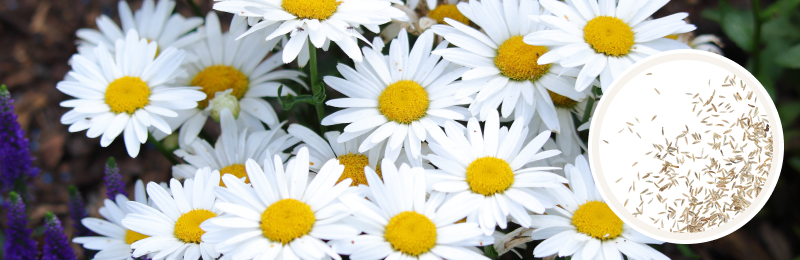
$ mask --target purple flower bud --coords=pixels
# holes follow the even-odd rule
[[[7,223],[8,227],[5,231],[6,240],[4,245],[5,259],[10,260],[19,260],[36,259],[37,253],[36,242],[31,238],[32,230],[27,227],[28,222],[26,212],[26,207],[20,196],[15,192],[11,192],[9,200],[5,205],[8,210],[7,215]]]
[[[75,260],[76,258],[74,251],[70,245],[67,237],[63,230],[61,222],[52,212],[48,212],[45,217],[44,246],[43,251],[42,260]]]
[[[122,175],[119,173],[119,169],[113,157],[109,157],[106,166],[105,171],[105,175],[104,179],[106,187],[106,194],[110,200],[114,201],[117,194],[121,194],[127,197],[128,195],[125,191],[125,183],[122,179]]]
[[[0,190],[5,191],[12,189],[18,193],[21,197],[27,197],[27,179],[37,176],[38,169],[32,166],[32,158],[30,153],[28,140],[25,137],[25,133],[20,126],[17,120],[17,116],[14,112],[13,100],[4,84],[0,88]]]

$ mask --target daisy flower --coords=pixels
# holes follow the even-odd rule
[[[227,0],[214,3],[213,8],[219,11],[227,12],[246,17],[252,26],[248,31],[242,34],[240,38],[274,24],[281,24],[278,28],[264,39],[268,41],[289,33],[290,39],[284,48],[282,56],[284,63],[289,63],[299,57],[298,62],[302,68],[309,59],[309,41],[314,47],[327,49],[331,41],[335,42],[352,60],[359,62],[363,59],[357,43],[357,38],[367,42],[356,28],[362,25],[371,31],[377,33],[381,32],[379,26],[393,20],[407,20],[405,13],[391,6],[391,2],[379,0],[265,0]]]
[[[456,4],[460,2],[459,0],[445,0],[443,4],[438,4],[438,0],[428,0],[425,7],[419,5],[419,0],[408,1],[408,5],[393,5],[397,8],[405,12],[408,17],[408,21],[393,21],[381,31],[381,36],[384,40],[387,43],[397,36],[401,29],[405,29],[410,33],[416,35],[420,35],[432,26],[436,24],[443,24],[446,17],[460,22],[464,24],[469,24],[469,19],[458,11]]]
[[[335,185],[345,168],[336,159],[326,162],[315,177],[309,182],[309,153],[307,148],[302,148],[296,157],[288,162],[285,171],[280,157],[276,156],[273,160],[266,159],[263,171],[253,159],[247,160],[246,167],[252,186],[244,185],[240,180],[228,175],[221,177],[228,188],[217,188],[214,193],[224,202],[218,202],[216,206],[226,214],[202,224],[202,228],[207,231],[203,239],[217,244],[216,249],[229,258],[236,259],[322,259],[328,257],[335,259],[342,258],[321,240],[328,240],[356,236],[360,231],[341,222],[342,218],[349,217],[352,212],[337,199],[349,188],[351,180],[345,180]]]
[[[76,132],[88,129],[87,136],[91,138],[101,136],[101,147],[107,147],[121,132],[129,155],[134,158],[139,154],[140,144],[146,143],[148,136],[147,128],[152,126],[165,133],[171,133],[172,129],[163,117],[177,117],[176,110],[190,109],[197,106],[197,102],[204,99],[206,95],[193,87],[178,87],[170,86],[174,77],[180,73],[179,67],[185,55],[184,51],[170,47],[163,51],[156,58],[157,44],[140,38],[136,30],[130,30],[124,40],[119,38],[116,42],[116,54],[112,55],[103,43],[94,49],[95,59],[94,61],[81,54],[73,55],[72,71],[68,72],[65,80],[58,83],[56,87],[63,93],[78,98],[61,102],[60,106],[74,108],[62,116],[61,123],[70,125],[69,132]]]
[[[517,118],[510,128],[500,127],[498,113],[495,111],[488,116],[482,132],[478,120],[474,117],[469,120],[467,127],[467,135],[456,127],[454,123],[446,123],[447,138],[437,139],[429,145],[433,153],[426,156],[438,170],[426,170],[429,184],[434,191],[454,194],[453,200],[459,200],[458,207],[474,208],[467,217],[467,223],[478,223],[486,235],[491,235],[496,226],[506,229],[509,215],[523,227],[530,227],[531,223],[526,209],[538,213],[543,213],[545,209],[555,206],[551,197],[543,188],[560,186],[567,181],[563,177],[546,171],[552,167],[522,167],[528,163],[561,154],[558,150],[539,151],[551,133],[546,130],[525,145],[524,140],[529,130],[522,118]]]
[[[557,254],[561,257],[572,255],[572,259],[580,260],[599,259],[624,259],[620,253],[627,255],[628,259],[670,259],[646,244],[662,244],[663,242],[652,239],[632,229],[613,213],[609,206],[604,202],[599,192],[595,187],[588,163],[583,156],[578,156],[575,161],[575,165],[567,164],[564,169],[569,180],[569,189],[563,187],[564,192],[559,194],[559,206],[548,210],[546,215],[532,215],[531,219],[534,230],[529,234],[533,240],[544,240],[534,248],[534,257],[544,257]]]
[[[78,38],[78,52],[90,58],[95,57],[92,49],[103,43],[113,54],[116,50],[115,41],[125,39],[125,35],[132,30],[136,30],[142,38],[150,42],[157,42],[157,51],[172,47],[179,49],[186,47],[202,39],[202,34],[196,32],[188,33],[203,24],[203,19],[199,17],[185,18],[177,13],[173,13],[176,2],[171,0],[160,0],[157,4],[152,0],[145,0],[140,9],[133,13],[126,1],[118,1],[118,11],[122,25],[122,29],[108,16],[102,15],[95,20],[99,30],[85,28],[77,30],[76,34]]]
[[[458,47],[434,51],[445,59],[469,68],[462,76],[462,80],[457,87],[456,98],[475,95],[475,101],[469,105],[469,111],[483,122],[491,111],[495,110],[502,104],[501,111],[504,118],[522,117],[528,123],[537,111],[552,132],[560,132],[557,116],[550,92],[577,100],[581,98],[573,91],[568,91],[574,87],[576,70],[566,69],[557,65],[537,65],[537,59],[549,51],[549,47],[545,45],[529,45],[523,42],[523,36],[532,32],[545,29],[544,25],[530,20],[527,16],[540,14],[540,8],[537,1],[499,0],[484,0],[458,4],[458,9],[468,18],[480,27],[482,31],[471,27],[467,24],[451,19],[444,19],[448,25],[438,25],[431,27],[435,33],[442,36]]]
[[[723,55],[721,48],[725,46],[722,41],[718,36],[711,34],[705,34],[697,36],[692,32],[688,32],[686,33],[669,35],[665,37],[671,39],[672,39],[688,45],[694,49],[706,51],[718,54]]]
[[[585,109],[588,98],[593,98],[585,93],[590,92],[590,88],[584,91],[573,94],[581,98],[576,100],[551,92],[549,94],[556,108],[556,112],[561,131],[556,135],[555,139],[558,149],[562,152],[561,156],[570,159],[567,161],[573,161],[576,156],[580,155],[583,151],[587,150],[587,148],[577,133],[582,130],[576,128],[574,116],[579,120],[583,119]],[[548,128],[540,116],[534,116],[529,125],[532,133],[536,133],[548,130]],[[528,135],[533,139],[533,134]]]
[[[190,110],[179,112],[179,116],[167,122],[175,128],[182,126],[179,133],[179,141],[184,145],[191,144],[196,138],[208,119],[212,108],[209,103],[217,92],[230,90],[230,94],[237,100],[242,113],[235,112],[237,124],[242,128],[248,126],[250,131],[265,130],[262,122],[273,128],[278,124],[278,117],[273,108],[263,97],[277,97],[277,91],[281,83],[276,81],[286,79],[306,85],[299,77],[306,74],[295,70],[274,70],[281,64],[279,52],[264,60],[267,55],[280,40],[263,41],[263,37],[275,30],[277,24],[255,33],[258,36],[235,40],[236,35],[246,32],[247,27],[244,17],[234,16],[229,31],[222,34],[219,19],[215,12],[209,12],[206,18],[206,26],[198,30],[206,36],[205,40],[186,49],[199,58],[183,65],[186,69],[185,77],[179,78],[177,82],[182,85],[201,87],[207,98],[199,102],[198,107]],[[285,86],[283,95],[290,94],[297,95]],[[160,137],[166,137],[161,132]]]
[[[366,170],[369,187],[367,199],[349,194],[342,196],[342,200],[353,212],[354,217],[345,221],[351,225],[363,231],[362,235],[331,241],[333,248],[339,253],[349,255],[351,259],[488,259],[474,246],[486,246],[492,244],[495,239],[491,236],[485,236],[476,223],[454,223],[466,216],[475,206],[462,207],[459,203],[464,197],[445,200],[446,194],[434,192],[427,198],[424,169],[420,167],[412,168],[405,164],[397,168],[393,161],[385,158],[382,162],[383,172],[383,180],[371,169]]]
[[[335,107],[345,108],[324,118],[320,124],[327,125],[349,123],[344,129],[344,133],[337,137],[337,142],[346,142],[362,135],[368,135],[360,145],[357,151],[362,153],[374,148],[378,144],[388,139],[385,153],[387,157],[396,158],[404,143],[407,151],[411,153],[413,158],[419,158],[421,141],[426,140],[427,132],[440,130],[439,126],[448,121],[464,119],[468,113],[461,105],[472,101],[470,97],[454,98],[453,94],[457,89],[452,83],[467,69],[446,61],[440,61],[440,55],[429,55],[433,42],[433,33],[427,32],[421,35],[409,51],[408,34],[403,30],[397,39],[391,42],[388,58],[381,53],[382,45],[379,39],[375,39],[375,48],[364,48],[365,62],[357,62],[354,69],[342,64],[336,66],[345,79],[331,76],[324,77],[324,82],[334,89],[349,97],[330,100],[325,104]],[[441,49],[447,46],[448,42],[443,42],[435,49]]]
[[[214,250],[214,244],[210,244],[201,238],[205,232],[199,227],[202,223],[221,214],[214,207],[216,200],[211,191],[219,185],[220,172],[205,168],[197,171],[194,179],[187,179],[182,185],[177,179],[171,179],[170,184],[171,195],[161,186],[153,182],[147,184],[147,193],[153,201],[154,207],[135,201],[126,203],[131,212],[122,221],[123,225],[133,231],[149,236],[132,244],[134,258],[150,254],[152,259],[176,259],[182,256],[186,260],[195,260],[201,258],[205,260],[211,260],[219,257],[219,253]]]
[[[93,218],[91,217],[82,219],[81,223],[90,230],[99,236],[94,236],[76,237],[71,241],[77,244],[81,244],[84,248],[99,251],[92,259],[124,260],[123,259],[131,260],[132,253],[131,244],[150,236],[148,236],[126,228],[121,221],[132,211],[127,207],[128,198],[119,193],[114,200],[104,199],[104,206],[99,209],[99,213],[104,219]],[[148,200],[146,195],[144,186],[142,181],[138,180],[135,185],[134,192],[134,201],[144,204],[148,204]]]
[[[696,27],[682,20],[687,17],[688,13],[679,13],[648,21],[644,21],[670,0],[622,0],[618,3],[613,0],[575,0],[564,2],[553,0],[541,0],[540,4],[553,15],[532,16],[531,19],[537,20],[553,29],[534,32],[525,36],[524,42],[533,45],[551,45],[556,47],[538,59],[539,64],[550,64],[557,63],[565,67],[574,67],[583,65],[577,77],[576,90],[581,91],[589,87],[592,81],[599,75],[602,89],[606,90],[617,76],[634,63],[650,55],[667,50],[689,48],[684,44],[664,37],[668,35],[693,31]]]
[[[173,153],[188,163],[172,166],[173,177],[180,179],[191,179],[198,170],[206,167],[218,171],[223,175],[231,174],[239,178],[244,178],[245,183],[249,183],[245,169],[245,162],[249,159],[263,161],[268,158],[268,154],[280,154],[283,159],[288,158],[288,154],[281,154],[282,151],[298,143],[297,139],[287,134],[280,127],[267,131],[257,131],[248,133],[247,129],[240,129],[227,107],[220,114],[220,121],[222,129],[221,134],[213,147],[206,141],[202,139],[197,139],[188,148],[177,150]],[[224,183],[220,182],[220,186],[224,187]]]

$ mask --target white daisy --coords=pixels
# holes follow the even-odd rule
[[[185,18],[177,13],[173,13],[176,2],[171,0],[160,0],[157,4],[152,0],[145,0],[140,9],[133,13],[126,1],[118,1],[118,11],[122,25],[122,29],[108,16],[102,15],[95,20],[99,30],[85,28],[77,30],[76,34],[79,39],[78,44],[78,52],[92,59],[94,55],[92,49],[103,43],[113,54],[116,50],[115,41],[124,39],[126,34],[135,29],[140,36],[149,42],[153,41],[158,44],[157,50],[164,50],[170,47],[181,49],[202,39],[202,34],[196,32],[188,33],[203,24],[203,19],[199,17]]]
[[[363,153],[388,139],[385,151],[387,157],[395,158],[405,143],[406,151],[411,153],[413,158],[418,158],[421,150],[420,143],[425,140],[428,132],[439,131],[444,122],[464,119],[468,113],[461,105],[473,101],[468,97],[457,99],[452,96],[457,89],[452,83],[467,69],[444,60],[440,61],[440,56],[429,54],[433,44],[433,33],[427,32],[419,37],[409,52],[408,34],[403,30],[397,39],[392,41],[388,57],[381,54],[382,44],[377,37],[374,43],[376,48],[364,48],[365,62],[357,62],[354,69],[342,64],[336,66],[345,79],[331,76],[324,77],[324,81],[332,88],[349,97],[327,101],[326,105],[345,108],[324,118],[320,124],[327,125],[349,123],[344,129],[344,133],[337,138],[337,142],[345,142],[372,131],[359,146],[358,151]],[[446,40],[435,49],[441,49],[447,46]]]
[[[568,159],[566,162],[574,161],[574,158],[588,149],[577,133],[581,130],[576,129],[575,119],[572,117],[576,117],[579,121],[583,119],[584,113],[589,96],[584,92],[589,92],[590,88],[576,94],[582,98],[580,100],[576,100],[550,92],[550,96],[556,108],[556,112],[561,131],[555,137],[555,142],[558,148],[562,152],[561,156]],[[531,121],[528,127],[532,130],[528,137],[533,138],[532,133],[536,133],[544,131],[548,129],[540,116],[534,116]]]
[[[536,229],[528,234],[535,240],[543,240],[534,250],[534,257],[544,257],[556,254],[562,257],[572,255],[572,259],[580,260],[599,259],[611,260],[624,258],[620,253],[627,255],[628,259],[670,259],[664,255],[646,244],[662,244],[663,242],[652,239],[632,229],[613,213],[596,188],[587,162],[583,156],[578,156],[575,161],[575,165],[568,164],[564,169],[569,180],[569,189],[562,187],[563,192],[559,193],[559,207],[552,208],[547,210],[547,215],[535,215],[531,216],[532,227]]]
[[[565,3],[555,0],[540,0],[541,5],[553,15],[531,16],[553,29],[534,32],[525,36],[525,43],[536,45],[550,45],[558,47],[539,58],[538,64],[558,63],[565,67],[583,66],[579,73],[575,87],[579,92],[587,88],[599,74],[601,86],[604,92],[616,77],[635,62],[658,52],[675,49],[688,48],[685,44],[663,37],[668,35],[693,31],[696,27],[682,20],[687,17],[688,13],[678,13],[650,21],[643,21],[666,4],[670,0],[620,0],[619,4],[614,0],[575,0],[571,0]]]
[[[346,219],[347,223],[361,230],[366,234],[329,242],[338,253],[350,255],[350,259],[487,259],[475,246],[486,246],[492,244],[495,239],[491,236],[485,236],[476,223],[454,223],[466,216],[473,207],[462,207],[457,197],[446,201],[447,194],[434,192],[427,198],[424,169],[420,167],[412,168],[403,163],[398,169],[391,160],[385,158],[382,162],[383,174],[382,179],[371,169],[366,170],[369,184],[367,199],[349,194],[343,195],[341,199],[353,212],[354,218]]]
[[[418,6],[419,0],[410,0],[407,5],[393,5],[397,8],[405,12],[408,17],[408,21],[393,21],[381,31],[381,36],[386,44],[397,36],[401,29],[405,29],[410,33],[416,35],[420,35],[432,26],[436,24],[444,24],[444,18],[449,18],[460,22],[464,24],[469,24],[469,19],[458,11],[456,4],[460,2],[459,0],[445,0],[443,4],[438,4],[438,0],[427,0],[427,6]],[[419,10],[420,15],[416,14]]]
[[[309,182],[309,154],[307,148],[302,148],[296,157],[288,162],[285,170],[280,158],[276,156],[273,160],[265,160],[264,172],[253,159],[247,161],[246,168],[251,181],[252,187],[245,185],[237,178],[227,175],[222,178],[228,188],[216,188],[215,193],[221,201],[216,206],[227,215],[210,220],[200,226],[208,232],[202,238],[207,241],[217,243],[216,249],[228,259],[319,259],[328,258],[341,259],[339,255],[321,240],[340,239],[357,235],[360,231],[341,222],[342,218],[350,216],[351,211],[338,200],[339,196],[349,188],[351,180],[346,180],[334,185],[345,168],[335,160],[326,162],[315,177]]]
[[[723,55],[721,48],[725,46],[724,45],[719,37],[715,35],[711,34],[706,34],[695,36],[694,32],[685,32],[687,33],[669,35],[665,37],[671,39],[672,39],[688,45],[694,49],[706,51],[718,54]]]
[[[262,122],[273,128],[278,124],[278,117],[273,108],[263,97],[277,97],[277,91],[281,84],[277,80],[292,80],[305,86],[305,82],[298,77],[306,75],[298,70],[274,70],[281,64],[279,52],[264,60],[264,59],[280,40],[263,41],[263,37],[276,29],[277,25],[270,26],[256,33],[256,36],[235,41],[236,36],[246,31],[247,27],[244,17],[234,16],[228,32],[222,33],[219,20],[215,12],[208,12],[205,27],[198,30],[206,36],[205,40],[186,49],[197,56],[197,60],[184,64],[187,73],[177,80],[178,84],[201,87],[208,97],[200,102],[197,108],[180,112],[178,117],[166,121],[176,128],[182,124],[179,134],[179,140],[183,146],[191,144],[200,132],[211,112],[210,102],[217,92],[231,90],[230,94],[237,99],[242,113],[238,113],[236,120],[240,128],[248,127],[249,131],[265,130]],[[283,93],[297,95],[289,88],[284,86]],[[167,136],[161,132],[157,138]]]
[[[553,167],[523,167],[528,163],[560,154],[558,150],[539,151],[551,133],[546,130],[525,145],[524,140],[529,130],[523,118],[517,118],[510,128],[500,127],[498,113],[495,111],[488,116],[482,132],[477,118],[471,118],[467,126],[467,135],[452,123],[445,124],[447,137],[435,140],[430,146],[434,153],[426,156],[438,170],[426,170],[429,184],[433,190],[453,194],[453,200],[458,200],[460,207],[473,209],[467,217],[467,222],[479,224],[485,235],[491,235],[497,225],[502,229],[506,229],[509,215],[523,227],[530,227],[531,223],[526,209],[538,213],[555,205],[547,192],[540,188],[562,186],[567,180],[553,173],[546,172]]]
[[[163,51],[156,58],[157,45],[139,37],[135,30],[130,30],[124,40],[119,38],[116,42],[116,52],[113,56],[102,42],[95,50],[95,62],[81,54],[73,55],[72,71],[68,72],[65,80],[58,83],[57,88],[64,93],[77,98],[61,102],[61,106],[74,108],[62,116],[61,123],[70,125],[69,132],[76,132],[88,129],[87,136],[93,138],[101,136],[101,146],[106,147],[122,132],[128,153],[132,158],[138,155],[141,144],[146,142],[148,135],[147,128],[152,126],[165,133],[171,133],[172,129],[163,117],[177,117],[176,110],[190,109],[197,106],[197,102],[204,99],[206,95],[195,87],[178,87],[170,86],[174,77],[180,73],[179,67],[185,55],[184,51],[170,47]]]
[[[171,195],[161,186],[153,182],[147,184],[147,193],[153,201],[154,207],[135,201],[126,203],[131,212],[122,220],[122,224],[129,229],[148,236],[132,244],[134,258],[148,254],[155,260],[168,258],[175,259],[195,260],[201,258],[205,260],[211,260],[219,257],[219,253],[214,250],[214,245],[205,241],[201,238],[205,232],[199,227],[202,223],[221,214],[214,207],[216,200],[211,191],[219,185],[220,173],[207,168],[197,170],[194,179],[187,179],[182,185],[177,179],[171,179],[170,184]]]
[[[180,179],[189,179],[194,177],[194,173],[199,169],[207,167],[221,172],[222,175],[231,174],[239,178],[244,178],[245,182],[249,183],[245,169],[245,163],[249,158],[263,162],[271,154],[278,154],[284,159],[288,158],[288,154],[283,154],[282,151],[298,143],[298,139],[286,134],[284,130],[277,126],[274,130],[249,132],[245,129],[238,128],[232,115],[228,109],[223,109],[219,116],[222,129],[221,134],[213,147],[205,140],[197,139],[188,148],[176,150],[174,154],[188,162],[184,164],[179,164],[172,167],[173,177]]]
[[[85,248],[92,250],[99,250],[92,259],[123,260],[131,260],[132,253],[131,244],[149,236],[125,228],[121,221],[132,211],[127,207],[128,198],[121,194],[117,194],[115,201],[108,199],[104,199],[104,206],[99,209],[99,213],[104,219],[93,218],[91,217],[82,219],[81,223],[90,230],[99,236],[76,237],[71,241],[75,243],[80,244]],[[148,200],[146,195],[144,186],[142,181],[138,180],[135,185],[134,192],[134,200],[140,203],[148,204]]]
[[[512,118],[521,117],[529,122],[534,114],[538,112],[553,132],[560,132],[554,105],[548,93],[553,92],[576,100],[580,98],[574,91],[569,91],[574,85],[577,70],[566,69],[557,65],[537,65],[537,59],[549,50],[548,46],[531,46],[522,41],[524,35],[544,29],[544,25],[530,20],[527,16],[540,14],[540,7],[537,1],[499,0],[484,0],[458,4],[458,10],[481,28],[482,32],[463,23],[450,19],[444,19],[451,26],[441,25],[432,26],[432,30],[459,48],[450,48],[433,52],[450,61],[472,69],[463,74],[456,97],[464,97],[476,94],[474,102],[470,104],[469,111],[483,122],[490,111],[495,110],[502,104],[501,110],[503,118]]]
[[[284,63],[289,63],[299,57],[298,62],[302,68],[309,59],[309,41],[314,47],[327,49],[331,41],[335,42],[352,60],[359,62],[363,59],[358,47],[357,38],[367,42],[360,33],[356,32],[356,27],[363,25],[372,32],[380,33],[379,26],[393,20],[407,20],[405,13],[391,6],[391,2],[378,0],[239,0],[228,0],[215,3],[213,9],[247,17],[252,27],[238,38],[240,38],[274,24],[281,24],[277,29],[266,37],[267,41],[289,33],[290,39],[285,47],[282,55]]]

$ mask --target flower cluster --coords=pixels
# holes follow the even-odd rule
[[[107,197],[98,218],[86,217],[80,222],[98,236],[80,236],[71,240],[87,249],[99,250],[94,259],[342,259],[343,254],[355,259],[488,259],[485,253],[500,248],[509,252],[507,232],[541,241],[534,249],[534,257],[571,256],[580,259],[658,259],[667,257],[645,244],[661,244],[628,227],[613,213],[596,190],[584,154],[586,147],[578,133],[587,129],[595,101],[621,72],[644,57],[667,50],[691,47],[673,37],[696,29],[685,21],[686,12],[650,19],[668,0],[574,0],[570,1],[540,0],[401,1],[367,0],[225,0],[214,3],[215,10],[234,14],[226,33],[214,10],[202,18],[173,14],[174,0],[147,1],[134,13],[123,0],[119,5],[121,28],[105,15],[97,19],[98,29],[79,29],[79,52],[71,58],[72,69],[56,87],[73,98],[60,104],[71,109],[60,120],[73,132],[84,131],[106,148],[120,135],[131,158],[138,156],[142,144],[175,136],[178,149],[164,154],[179,163],[172,166],[172,179],[166,184],[135,182],[132,201],[128,198],[120,171],[110,160],[106,172]],[[317,75],[317,49],[328,51],[332,41],[350,59],[336,65],[337,75]],[[298,119],[306,125],[285,123],[285,115],[303,116],[298,110],[275,112],[274,102],[286,111],[295,104],[310,103],[317,114]],[[203,128],[210,123],[221,126],[220,136],[209,136]],[[326,100],[326,85],[345,97]],[[341,110],[325,114],[325,105]],[[310,66],[309,75],[295,68]],[[364,35],[376,36],[371,42]]]

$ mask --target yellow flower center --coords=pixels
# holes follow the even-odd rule
[[[621,235],[623,227],[623,221],[617,216],[614,213],[606,203],[598,201],[590,201],[580,206],[574,213],[572,220],[572,224],[576,227],[578,231],[585,234],[598,239],[605,240],[616,238],[617,236]]]
[[[556,107],[567,108],[572,108],[579,102],[569,98],[548,90],[549,96],[550,94],[551,99]]]
[[[222,177],[226,174],[230,174],[235,176],[240,179],[245,176],[245,183],[250,183],[249,181],[249,177],[247,176],[246,169],[244,164],[233,164],[220,169],[220,173]],[[222,187],[226,187],[224,183],[220,179],[220,184],[218,184]]]
[[[514,183],[514,174],[509,164],[505,160],[494,157],[488,156],[486,157],[478,158],[468,166],[466,174],[466,180],[470,188],[473,192],[487,196],[497,193],[501,193],[509,188]]]
[[[449,18],[464,24],[469,25],[469,19],[465,16],[459,12],[456,5],[439,5],[434,9],[429,12],[428,17],[435,20],[440,24],[444,24],[444,18]]]
[[[428,94],[422,86],[411,80],[401,80],[386,87],[379,97],[379,110],[389,120],[404,124],[409,124],[420,119],[425,115],[430,102],[428,98]]]
[[[679,38],[679,34],[670,34],[672,35],[668,35],[663,38],[673,39],[671,40],[677,40]]]
[[[584,37],[586,41],[596,52],[611,56],[620,56],[627,55],[634,43],[634,34],[631,27],[619,18],[608,16],[598,16],[588,22],[584,28]]]
[[[105,101],[109,106],[111,111],[118,114],[123,112],[131,114],[149,104],[149,96],[151,92],[147,84],[138,77],[126,76],[115,80],[108,85],[105,94]]]
[[[261,215],[261,222],[260,226],[265,237],[274,242],[280,242],[285,245],[297,238],[304,236],[310,232],[316,220],[315,216],[309,205],[294,199],[282,199],[269,206]]]
[[[341,1],[331,0],[283,0],[280,6],[288,12],[294,15],[300,19],[310,19],[325,20],[335,13]]]
[[[511,79],[519,81],[530,80],[535,80],[548,72],[551,64],[538,65],[538,58],[547,52],[548,48],[544,46],[537,46],[529,45],[523,42],[523,36],[513,36],[500,45],[497,51],[497,55],[494,60],[495,65],[501,72],[505,76]]]
[[[423,215],[413,211],[406,211],[393,216],[386,227],[384,238],[389,242],[394,249],[408,255],[417,256],[428,252],[436,245],[437,237],[436,226],[430,219]]]
[[[200,228],[200,224],[209,219],[218,216],[214,213],[205,209],[195,209],[181,215],[176,222],[174,233],[175,237],[186,243],[194,243],[198,244],[202,241],[201,237],[205,232]]]
[[[125,243],[130,245],[137,241],[150,237],[148,236],[131,230],[127,230],[126,232],[125,239]]]
[[[208,102],[215,97],[216,92],[232,89],[234,90],[230,94],[241,100],[248,88],[249,82],[248,77],[238,70],[230,66],[222,65],[215,65],[206,68],[195,75],[190,84],[192,86],[197,86],[202,87],[202,91],[207,95],[206,99],[197,103],[200,108],[204,108],[208,106]]]
[[[364,167],[369,165],[369,160],[367,156],[362,154],[358,154],[348,153],[349,154],[342,155],[338,157],[339,163],[345,166],[345,170],[337,182],[337,184],[342,181],[348,178],[352,180],[351,186],[357,186],[361,184],[368,185],[365,174]],[[381,175],[380,169],[376,170],[378,176],[382,178],[382,173]]]

